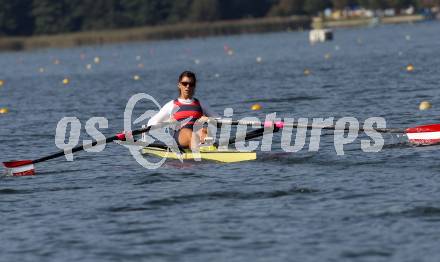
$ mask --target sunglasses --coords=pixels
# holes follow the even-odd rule
[[[190,87],[194,87],[195,85],[195,83],[191,82],[181,82],[179,83],[185,87],[189,86]]]

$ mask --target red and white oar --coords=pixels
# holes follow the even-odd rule
[[[416,145],[432,145],[440,143],[440,124],[428,124],[430,125],[425,125],[407,128],[406,129],[396,128],[377,128],[367,129],[361,128],[358,130],[362,132],[364,131],[373,130],[377,132],[384,133],[388,133],[403,134],[407,136],[409,142]],[[286,123],[282,121],[270,121],[262,122],[248,121],[244,121],[225,119],[210,119],[210,121],[215,122],[219,124],[238,125],[251,125],[255,127],[275,127],[280,129],[288,126],[294,128],[308,128],[306,129],[318,128],[328,130],[335,130],[342,128],[335,125],[326,126],[322,126],[310,124],[304,125],[296,123]],[[347,128],[343,128],[341,129],[349,129]]]
[[[28,176],[35,175],[35,171],[34,164],[52,159],[66,155],[64,150],[53,154],[33,160],[18,160],[2,162],[6,169],[6,176]],[[92,143],[74,147],[68,153],[74,153],[94,146],[98,144],[103,144],[112,142],[116,140],[124,141],[126,137],[126,133],[120,133],[102,140],[92,142]],[[136,135],[147,132],[154,126],[146,127],[132,131],[130,135]],[[159,125],[154,127],[159,127]]]
[[[405,134],[407,135],[409,142],[419,145],[431,145],[440,143],[440,124],[433,124],[429,125],[419,126],[405,129]]]
[[[32,160],[17,160],[19,161],[15,161],[3,162],[3,163],[6,169],[6,175],[9,176],[28,176],[35,175],[35,173],[34,164]]]

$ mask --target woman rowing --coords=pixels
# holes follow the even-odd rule
[[[194,73],[190,71],[183,71],[178,78],[178,82],[179,98],[170,101],[162,107],[160,111],[149,120],[147,126],[151,126],[166,122],[171,122],[176,121],[182,123],[179,129],[175,130],[174,137],[178,145],[182,148],[193,148],[198,145],[198,140],[203,143],[207,134],[207,128],[203,127],[199,132],[197,136],[193,136],[194,124],[198,121],[202,122],[206,121],[208,117],[217,117],[218,115],[213,112],[210,108],[203,104],[197,99],[194,96],[196,85],[196,77]]]

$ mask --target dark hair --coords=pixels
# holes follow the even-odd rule
[[[183,71],[180,75],[178,80],[179,82],[181,81],[183,77],[187,77],[193,79],[195,85],[196,83],[196,78],[195,73],[194,73],[190,71]]]

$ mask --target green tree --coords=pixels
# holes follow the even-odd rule
[[[116,0],[80,0],[76,12],[81,14],[80,22],[81,26],[81,30],[90,30],[109,29],[116,28],[117,23],[116,14],[119,10],[116,8],[117,4]]]
[[[28,35],[32,33],[33,29],[33,23],[31,14],[32,4],[32,0],[11,1],[9,0],[0,0],[0,35]]]
[[[304,4],[305,0],[280,0],[278,4],[273,5],[268,14],[274,16],[284,16],[304,13]]]
[[[122,21],[129,24],[134,26],[151,25],[160,24],[165,22],[169,15],[171,6],[173,1],[171,0],[120,0],[120,11],[122,15]],[[182,2],[180,0],[174,2]]]
[[[14,2],[12,2],[3,0],[1,1],[0,2],[0,33],[3,34],[9,34],[13,33],[17,30],[18,24],[17,18],[15,17],[15,13],[13,12],[14,8]]]
[[[191,7],[190,6],[189,19],[192,21],[213,21],[218,19],[219,17],[219,10],[218,1],[216,0],[193,0]]]
[[[387,0],[359,0],[360,5],[368,9],[374,9],[372,10],[379,9],[384,9],[388,7]]]
[[[416,1],[408,0],[388,0],[388,6],[392,8],[398,9],[407,8],[411,5],[415,5],[414,2]]]
[[[331,6],[330,0],[305,0],[304,7],[305,12],[311,15],[315,15],[321,11]]]
[[[32,14],[34,18],[34,34],[53,34],[71,31],[69,24],[68,7],[64,1],[52,0],[34,0],[32,6]]]
[[[191,7],[192,3],[193,0],[180,0],[178,1],[173,1],[170,7],[170,11],[168,15],[167,21],[171,23],[174,23],[187,20],[190,7]]]
[[[416,1],[412,1],[415,2],[413,5],[414,6],[425,8],[431,8],[435,6],[440,6],[440,0],[420,0]]]
[[[257,0],[259,1],[251,0],[239,0],[241,1],[233,0],[221,0],[220,3],[221,3],[219,7],[220,11],[220,19],[237,19],[251,17],[262,17],[266,15],[272,6],[278,2],[278,0]]]
[[[348,5],[349,6],[350,1],[348,0],[332,0],[333,8],[337,10],[341,10],[345,9]]]

